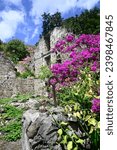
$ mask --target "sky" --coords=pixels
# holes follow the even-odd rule
[[[0,38],[3,42],[7,42],[13,38],[17,38],[25,42],[26,44],[33,45],[39,40],[39,35],[41,34],[42,30],[42,19],[41,15],[45,12],[52,14],[53,14],[58,11],[61,12],[63,18],[67,18],[73,15],[80,13],[82,10],[87,9],[89,10],[93,8],[99,1],[100,0],[0,0]]]

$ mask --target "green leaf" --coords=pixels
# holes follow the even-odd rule
[[[78,96],[78,93],[74,93],[75,96]]]
[[[60,143],[67,144],[67,142],[68,136],[66,134],[63,138],[62,142]]]
[[[60,124],[61,125],[65,126],[69,124],[67,123],[62,121]]]
[[[96,119],[92,118],[91,117],[88,121],[89,124],[95,126],[97,123]]]
[[[63,133],[62,129],[59,129],[58,132],[58,133],[60,137]]]
[[[67,145],[67,150],[71,150],[73,147],[73,142],[71,141],[69,141]]]
[[[100,128],[100,122],[99,120],[97,127]]]
[[[72,138],[78,139],[78,137],[75,133],[74,135],[73,133]]]
[[[78,143],[83,144],[84,142],[84,140],[80,139],[75,142]]]
[[[85,119],[85,121],[88,121],[91,117],[91,115],[87,115]]]
[[[77,112],[72,115],[79,118],[81,118],[81,114],[78,112]]]
[[[78,150],[78,146],[73,149],[74,150]]]
[[[89,132],[89,134],[93,133],[94,129],[92,125]]]
[[[74,106],[74,110],[77,111],[78,109],[78,105],[76,103]]]

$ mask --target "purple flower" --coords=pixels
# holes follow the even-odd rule
[[[91,110],[95,113],[99,113],[100,111],[100,99],[98,99],[94,98],[92,101],[92,105]]]
[[[99,67],[98,63],[95,61],[94,62],[91,67],[91,71],[95,72]]]
[[[81,53],[81,55],[85,58],[90,58],[92,56],[90,52],[86,49],[87,50],[83,50]]]
[[[67,35],[66,38],[67,43],[68,42],[72,42],[74,40],[74,36],[72,35]]]
[[[91,71],[95,72],[97,69],[97,67],[93,65],[92,67],[91,65]]]

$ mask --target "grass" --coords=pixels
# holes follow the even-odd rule
[[[0,132],[2,133],[2,137],[1,135],[0,139],[3,139],[9,141],[15,141],[21,138],[22,126],[22,125],[21,121],[24,110],[19,108],[17,108],[14,106],[10,105],[11,102],[25,102],[30,98],[33,96],[30,94],[26,94],[24,95],[17,95],[16,97],[12,98],[6,98],[0,99],[0,103],[1,107],[3,110],[3,111],[0,115]]]
[[[2,105],[12,102],[12,98],[2,98],[4,99],[0,99],[0,105]]]
[[[19,94],[17,95],[13,98],[6,98],[0,99],[0,105],[9,104],[7,103],[16,102],[25,102],[30,98],[32,98],[32,94],[22,94],[24,95]]]
[[[9,141],[15,141],[21,138],[22,129],[22,125],[21,121],[23,113],[26,110],[19,108],[16,107],[10,104],[13,102],[25,102],[29,100],[30,98],[34,98],[34,95],[33,97],[32,94],[27,94],[21,95],[19,94],[17,95],[13,98],[6,98],[0,99],[0,105],[3,110],[1,114],[0,115],[0,131],[2,134],[2,136],[0,136],[0,139],[3,139]],[[43,97],[35,97],[36,98],[34,99],[39,99]]]
[[[10,105],[4,105],[4,113],[1,114],[1,119],[0,132],[4,134],[3,135],[2,138],[8,141],[17,141],[15,140],[20,139],[21,135],[21,129],[22,125],[21,124],[21,120],[23,112],[23,110]]]

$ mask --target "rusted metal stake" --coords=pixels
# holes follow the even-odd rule
[[[55,107],[57,107],[57,105],[56,94],[55,85],[52,85],[53,94],[53,98]]]
[[[53,99],[55,107],[57,107],[56,92],[55,87],[58,82],[58,78],[54,76],[52,76],[51,78],[50,76],[49,82],[49,86],[52,85],[53,97]],[[54,84],[53,82],[52,84],[51,80],[55,80]]]

